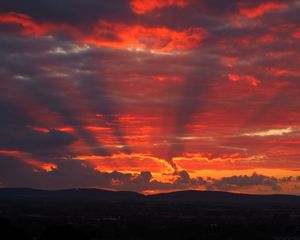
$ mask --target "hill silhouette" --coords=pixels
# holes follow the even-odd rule
[[[168,201],[177,202],[212,203],[226,203],[231,204],[235,203],[255,204],[300,204],[300,196],[290,195],[260,195],[242,194],[226,192],[202,191],[182,191],[149,195],[144,195],[136,192],[118,191],[113,191],[97,189],[81,189],[51,190],[41,190],[26,188],[2,188],[0,191],[0,200],[10,200],[15,201],[19,200],[36,201],[66,201],[95,202],[99,201],[112,202],[129,202],[133,201],[165,202],[170,202]]]
[[[2,188],[0,191],[0,200],[33,200],[66,201],[109,201],[107,202],[114,201],[132,201],[143,200],[145,196],[141,194],[134,192],[120,191],[118,192],[99,189],[77,189],[55,190],[40,190],[28,188]]]
[[[146,195],[134,192],[123,191],[119,192],[97,189],[40,190],[27,188],[0,188],[0,239],[15,239],[41,240],[56,239],[105,240],[131,240],[138,239],[151,240],[155,239],[174,240],[196,240],[200,239],[211,240],[228,240],[253,239],[257,240],[300,239],[300,196],[286,195],[255,195],[224,192],[202,191],[184,191]]]

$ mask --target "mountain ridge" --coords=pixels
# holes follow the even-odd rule
[[[72,189],[50,190],[45,190],[30,188],[0,188],[0,200],[11,200],[15,201],[20,200],[38,201],[42,200],[53,201],[66,201],[95,202],[99,201],[110,202],[135,202],[139,201],[158,202],[171,202],[216,203],[247,203],[249,204],[258,203],[290,204],[289,203],[300,205],[300,196],[295,195],[275,194],[266,195],[234,193],[230,192],[212,191],[203,191],[193,190],[177,191],[166,193],[161,193],[149,195],[145,195],[140,193],[129,191],[114,191],[92,188],[78,188]]]

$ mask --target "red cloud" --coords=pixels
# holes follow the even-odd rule
[[[132,0],[130,4],[131,7],[134,12],[138,14],[144,14],[152,11],[156,9],[159,9],[167,7],[175,6],[181,8],[185,7],[189,5],[189,1],[187,0],[150,0],[152,1],[146,0]]]
[[[16,24],[22,26],[21,33],[24,35],[41,36],[58,32],[66,32],[81,42],[101,47],[122,48],[140,50],[151,50],[164,52],[188,50],[199,47],[204,39],[208,36],[208,32],[203,28],[199,27],[191,28],[185,30],[179,31],[164,27],[145,27],[141,25],[128,25],[121,23],[114,23],[103,21],[99,21],[90,33],[82,33],[79,29],[67,24],[41,23],[37,23],[28,16],[16,13],[0,14],[0,23],[11,24]]]
[[[28,154],[20,151],[16,151],[0,150],[0,155],[6,155],[14,157],[27,164],[35,168],[34,171],[37,171],[42,170],[48,172],[50,172],[56,169],[57,169],[58,166],[56,164],[47,162],[49,163],[44,162],[31,158],[32,157]]]
[[[248,75],[242,76],[234,74],[228,74],[228,79],[231,81],[236,81],[234,82],[242,80],[249,82],[252,86],[257,86],[262,82],[253,76]]]
[[[299,39],[300,41],[300,28],[297,28],[292,34],[294,38]]]
[[[282,3],[271,2],[267,2],[265,3],[261,3],[260,5],[253,7],[251,7],[245,4],[240,4],[240,15],[247,18],[255,18],[260,17],[264,15],[269,12],[273,11],[280,10],[284,9],[288,7],[288,4]]]
[[[0,14],[0,23],[13,24],[19,25],[23,28],[21,32],[23,35],[34,36],[42,36],[51,33],[66,31],[70,32],[73,35],[78,35],[78,31],[74,28],[67,24],[60,24],[44,23],[42,24],[34,22],[32,18],[24,14],[16,13],[6,13],[4,14]]]
[[[100,21],[91,35],[84,37],[83,41],[97,46],[106,46],[116,48],[122,48],[145,49],[160,51],[165,52],[180,50],[187,50],[199,47],[203,39],[205,39],[208,35],[207,31],[202,28],[190,28],[186,30],[180,31],[173,30],[166,27],[146,27],[139,25],[127,25],[120,23],[111,23],[103,21]]]

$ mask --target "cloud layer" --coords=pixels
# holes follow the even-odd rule
[[[274,192],[297,193],[300,161],[299,64],[300,1],[295,0],[281,1],[271,0],[256,1],[222,0],[165,0],[149,1],[139,0],[93,1],[62,0],[46,1],[29,0],[25,2],[14,0],[0,1],[0,166],[0,186],[24,186],[44,188],[91,187],[143,191],[162,191],[182,189],[206,189],[251,192]]]

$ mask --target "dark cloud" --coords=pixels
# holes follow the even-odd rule
[[[82,25],[94,23],[100,19],[113,20],[123,20],[132,18],[134,15],[130,9],[128,0],[116,0],[112,1],[98,0],[88,0],[84,1],[78,0],[66,0],[62,1],[58,0],[51,1],[43,0],[31,0],[24,2],[16,0],[5,0],[0,2],[0,12],[17,12],[29,15],[38,21],[47,22],[65,22],[78,25]]]
[[[275,191],[280,191],[281,189],[280,183],[278,179],[274,177],[270,177],[262,175],[255,173],[252,174],[254,175],[248,176],[247,175],[239,176],[225,177],[219,180],[214,180],[213,183],[212,183],[208,185],[208,189],[212,189],[226,191],[238,190],[245,189],[251,187],[257,187],[261,186],[268,187],[272,190]]]
[[[148,190],[161,190],[188,189],[201,186],[206,182],[200,178],[194,179],[189,176],[187,172],[180,172],[174,183],[166,183],[153,180],[152,174],[149,172],[142,172],[139,174],[128,174],[115,171],[110,173],[102,172],[97,171],[86,162],[79,161],[75,161],[71,159],[56,162],[59,167],[50,172],[42,171],[34,171],[33,167],[13,157],[0,156],[0,181],[3,187],[23,187],[30,186],[35,188],[50,189],[61,189],[78,187],[85,188],[97,187],[104,188],[111,188],[121,190],[143,191]],[[21,177],[19,178],[13,174],[10,173],[13,172]]]
[[[54,39],[50,41],[44,38],[44,44],[40,44],[41,48],[29,50],[33,44],[43,42],[43,41],[32,40],[21,44],[29,48],[24,47],[24,52],[17,51],[14,46],[7,53],[4,47],[3,52],[7,56],[15,51],[17,57],[11,61],[7,58],[2,59],[4,68],[7,73],[3,76],[8,78],[13,84],[9,84],[5,83],[6,92],[10,98],[12,89],[14,85],[19,86],[22,91],[34,98],[40,104],[44,106],[54,113],[59,113],[61,118],[67,125],[75,128],[77,132],[91,148],[98,154],[107,155],[108,151],[95,139],[93,135],[84,129],[85,125],[77,114],[82,114],[86,117],[93,117],[85,115],[88,114],[95,116],[97,114],[103,114],[106,121],[110,123],[114,129],[114,133],[121,145],[124,145],[124,152],[131,153],[130,149],[125,139],[117,116],[118,110],[114,109],[112,97],[106,91],[104,76],[99,75],[99,65],[94,66],[93,59],[100,56],[91,51],[66,54],[55,54],[51,52],[55,50],[57,45],[66,52],[77,51],[73,49],[73,44],[58,41]],[[24,82],[12,78],[11,74],[22,76],[29,80]],[[47,65],[58,69],[52,74],[52,69],[47,70]],[[82,112],[82,106],[86,105],[91,110]],[[65,83],[59,80],[63,76]],[[9,98],[6,94],[2,99]],[[78,69],[75,74],[72,69]],[[16,101],[21,100],[16,95]],[[78,108],[76,102],[81,105]],[[79,87],[73,85],[75,82]],[[27,125],[34,125],[32,122]],[[3,77],[2,82],[6,81]],[[14,40],[18,42],[19,38]]]
[[[32,167],[27,164],[24,163],[20,160],[13,157],[6,156],[4,155],[0,155],[0,181],[3,187],[4,186],[33,186],[34,182],[34,178],[35,176]]]
[[[71,159],[57,162],[58,168],[50,172],[40,171],[33,171],[32,167],[12,157],[7,157],[1,156],[0,161],[0,181],[2,186],[7,187],[26,187],[30,186],[35,188],[52,189],[61,189],[78,187],[83,188],[99,187],[102,188],[110,188],[120,190],[145,191],[154,190],[166,191],[167,190],[174,190],[193,189],[201,187],[205,187],[209,190],[215,190],[228,191],[237,190],[244,191],[248,188],[253,187],[267,187],[272,191],[281,191],[281,184],[285,184],[295,181],[290,177],[279,179],[274,177],[270,177],[258,174],[239,176],[225,177],[221,179],[204,179],[200,177],[195,178],[191,178],[187,172],[183,171],[178,173],[175,177],[175,181],[171,183],[154,180],[151,172],[146,171],[139,174],[122,173],[117,171],[109,173],[97,171],[85,162],[79,161],[75,161]],[[16,178],[16,173],[21,178]],[[13,170],[14,174],[10,174]]]
[[[35,124],[30,119],[26,118],[26,116],[12,106],[4,104],[0,102],[0,132],[1,130],[0,149],[3,150],[18,150],[26,152],[32,152],[32,153],[52,151],[59,151],[60,148],[64,148],[72,143],[77,140],[73,135],[62,131],[58,131],[53,129],[46,133],[41,132],[33,130],[29,126]]]
[[[50,150],[57,150],[57,148],[64,147],[74,142],[76,138],[70,134],[65,132],[55,130],[51,130],[47,133],[43,133],[29,129],[23,128],[25,129],[15,129],[16,131],[15,133],[13,129],[9,129],[6,133],[2,130],[2,135],[3,137],[0,142],[1,149],[8,149],[12,150],[16,149],[21,150],[26,152],[30,152]]]

